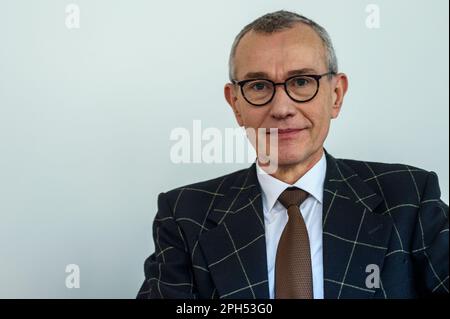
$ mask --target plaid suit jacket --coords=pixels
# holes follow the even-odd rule
[[[369,162],[344,159],[336,159],[325,150],[327,165],[324,187],[323,228],[324,298],[413,298],[449,293],[448,205],[441,201],[437,174],[407,165]],[[144,263],[145,279],[137,298],[269,298],[264,221],[260,188],[254,163],[251,167],[219,178],[175,189],[158,196],[158,211],[153,224],[155,251]]]

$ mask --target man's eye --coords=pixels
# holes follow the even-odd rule
[[[251,88],[256,91],[262,91],[266,89],[267,89],[267,84],[264,82],[256,82],[251,84]]]
[[[294,82],[295,86],[300,87],[301,87],[305,86],[309,84],[309,80],[305,78],[298,78],[294,79]]]

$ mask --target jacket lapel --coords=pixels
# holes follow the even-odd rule
[[[265,299],[269,298],[264,220],[260,187],[256,175],[256,168],[254,163],[250,168],[246,169],[236,180],[219,203],[208,216],[208,220],[217,223],[216,227],[200,236],[199,243],[206,260],[219,297],[224,298],[244,299],[251,298]]]
[[[391,231],[392,223],[389,216],[374,213],[375,209],[383,199],[371,189],[358,174],[342,161],[336,159],[325,151],[327,162],[327,168],[324,186],[323,221],[323,253],[324,275],[324,298],[370,298],[374,292],[374,288],[365,281],[376,266],[381,271]]]

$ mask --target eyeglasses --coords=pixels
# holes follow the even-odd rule
[[[294,101],[300,103],[304,103],[313,99],[317,94],[319,90],[320,79],[325,76],[330,75],[335,75],[335,72],[330,72],[319,75],[298,75],[290,77],[284,82],[280,83],[276,83],[268,79],[250,79],[241,81],[231,80],[232,83],[240,86],[242,95],[247,102],[255,106],[262,106],[271,102],[275,95],[277,85],[283,85],[286,93]]]

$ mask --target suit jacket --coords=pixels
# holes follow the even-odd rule
[[[441,201],[437,174],[404,164],[390,164],[341,159],[336,159],[325,150],[327,167],[324,185],[323,228],[324,298],[413,298],[449,293],[448,205]],[[158,196],[158,211],[153,224],[155,251],[144,263],[145,279],[137,298],[269,298],[264,221],[260,188],[254,163],[250,168],[238,171],[225,176],[175,189]]]

